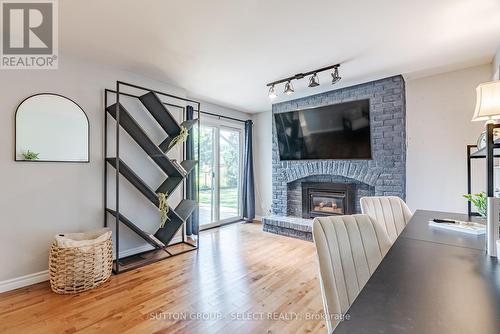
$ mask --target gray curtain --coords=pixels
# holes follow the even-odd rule
[[[245,122],[245,135],[244,152],[243,189],[242,188],[243,195],[243,217],[248,221],[252,221],[255,217],[255,203],[254,184],[253,161],[252,138],[252,129],[253,123],[250,119]]]
[[[189,175],[186,180],[186,198],[197,201],[198,197],[197,187],[196,180],[197,170],[197,166]],[[199,213],[197,208],[186,222],[186,235],[199,235]],[[186,159],[191,160],[195,159],[195,144],[193,136],[195,129],[193,126],[189,131],[189,134],[186,143]],[[192,106],[186,106],[186,119],[190,120],[194,119],[194,110]]]

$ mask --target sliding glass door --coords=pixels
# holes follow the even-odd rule
[[[242,139],[243,129],[237,126],[226,124],[219,121],[216,123],[208,121],[202,121],[200,131],[200,215],[200,225],[201,229],[220,225],[221,224],[242,219],[241,200],[242,160]]]

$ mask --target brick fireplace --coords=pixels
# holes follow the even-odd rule
[[[273,179],[272,220],[268,218],[268,223],[275,222],[273,226],[267,226],[264,218],[264,230],[276,233],[294,236],[311,240],[310,236],[296,235],[287,231],[280,233],[279,225],[283,228],[303,224],[310,225],[309,221],[302,218],[302,184],[314,182],[344,184],[351,186],[354,205],[352,213],[360,213],[359,198],[365,196],[373,196],[394,195],[405,199],[406,191],[406,136],[405,85],[401,75],[388,78],[272,105],[274,114],[300,109],[364,99],[370,99],[370,118],[372,142],[372,160],[310,160],[280,161],[277,143],[276,129],[273,124],[273,146],[272,150],[273,168],[272,173]],[[310,234],[310,227],[301,232]],[[287,217],[278,224],[280,217]]]

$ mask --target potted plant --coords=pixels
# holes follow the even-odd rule
[[[185,127],[183,126],[179,127],[181,128],[180,134],[174,138],[172,140],[169,145],[169,149],[178,143],[182,143],[186,141],[189,135],[188,129]]]
[[[487,197],[485,192],[480,192],[482,193],[472,194],[466,194],[462,196],[467,199],[470,202],[477,208],[477,212],[479,213],[481,217],[486,218],[487,216]]]
[[[39,159],[39,153],[36,153],[29,150],[26,150],[28,151],[22,153],[23,158],[26,160],[30,161],[34,161]]]

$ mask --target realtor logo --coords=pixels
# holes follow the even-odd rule
[[[0,69],[57,69],[58,64],[57,11],[57,3],[55,0],[35,1],[6,0],[1,2],[2,37],[1,46],[1,58]]]

